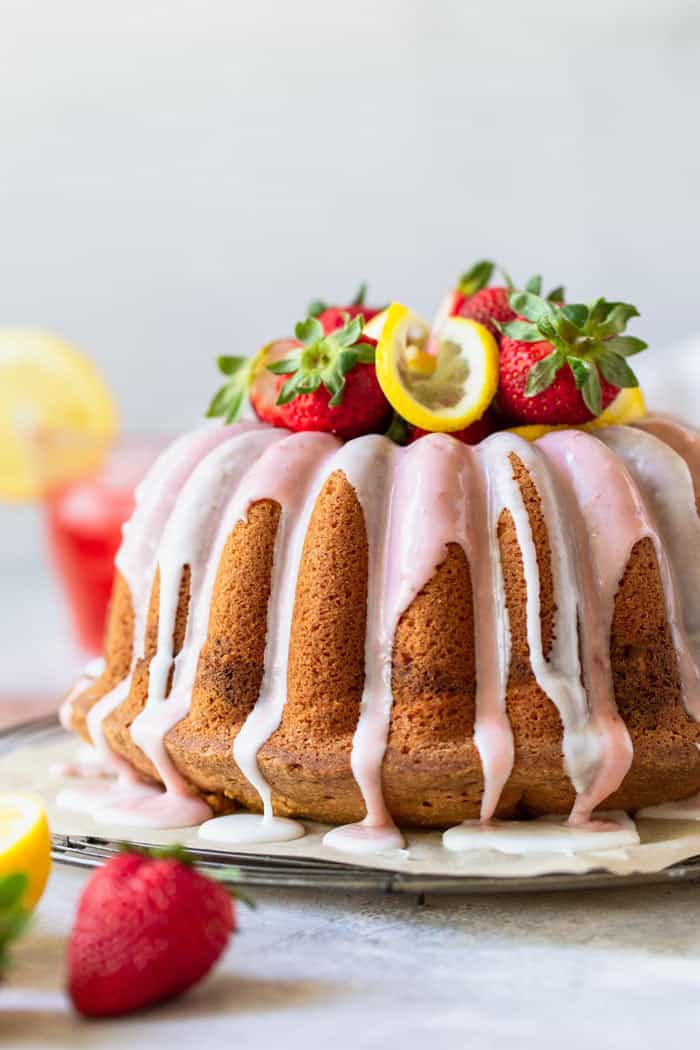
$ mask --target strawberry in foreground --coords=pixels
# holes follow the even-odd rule
[[[374,362],[375,341],[362,334],[363,319],[359,317],[347,318],[342,328],[326,333],[318,317],[309,317],[297,324],[295,332],[299,345],[285,359],[266,366],[277,376],[281,425],[295,431],[320,431],[332,433],[344,439],[384,430],[393,411],[378,383]]]
[[[638,386],[638,381],[625,359],[645,349],[647,344],[637,338],[622,334],[631,318],[638,316],[637,308],[628,304],[598,299],[589,306],[578,304],[560,306],[528,291],[513,293],[508,301],[518,319],[502,325],[498,401],[501,412],[511,420],[521,423],[580,424],[597,417],[614,400],[620,389]]]
[[[460,277],[457,287],[450,293],[443,309],[447,316],[462,316],[484,325],[496,338],[500,337],[499,325],[513,321],[516,317],[509,300],[514,288],[508,277],[505,285],[491,285],[495,268],[494,262],[483,260],[478,262]],[[542,288],[542,279],[538,275],[529,280],[525,286],[527,291],[540,295]],[[548,300],[559,301],[564,298],[564,290],[560,286],[549,293]]]
[[[174,847],[148,854],[127,851],[113,858],[93,875],[82,894],[68,948],[69,994],[76,1008],[86,1016],[105,1016],[125,1013],[181,993],[206,975],[224,950],[235,927],[233,904],[227,889],[195,870],[182,847]]]
[[[323,327],[325,333],[329,333],[344,326],[348,317],[352,319],[359,317],[366,323],[379,313],[382,309],[365,306],[365,298],[368,286],[363,282],[353,300],[347,305],[343,306],[327,304],[321,300],[315,300],[310,304],[307,312],[309,316],[317,318]]]

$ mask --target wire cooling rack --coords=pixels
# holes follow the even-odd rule
[[[241,885],[333,892],[397,893],[422,897],[427,894],[450,894],[465,895],[544,892],[637,886],[700,880],[700,857],[685,861],[657,873],[620,876],[603,871],[572,875],[547,875],[523,878],[458,876],[429,876],[389,872],[337,862],[195,848],[190,850],[201,868],[220,871],[223,881],[227,881],[225,869],[236,868],[239,876],[235,881]],[[119,850],[123,842],[92,836],[64,834],[52,834],[52,855],[55,861],[79,867],[96,868]],[[54,715],[0,731],[0,758],[21,747],[40,747],[58,740],[63,732]],[[146,845],[136,839],[128,839],[135,845]]]

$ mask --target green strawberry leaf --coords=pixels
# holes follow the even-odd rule
[[[509,297],[509,304],[516,314],[520,315],[535,323],[546,318],[550,318],[553,316],[552,305],[537,295],[529,292],[521,292],[513,292]]]
[[[582,329],[588,319],[589,312],[588,307],[583,304],[567,304],[561,309],[561,314],[569,320],[577,329]]]
[[[538,361],[531,369],[528,375],[525,390],[525,397],[533,397],[543,392],[552,384],[563,362],[563,358],[559,350],[555,349],[548,356]]]
[[[596,417],[600,415],[602,410],[602,402],[601,387],[599,375],[597,368],[593,365],[589,365],[588,375],[581,389],[584,402],[592,414]]]
[[[359,340],[363,327],[363,321],[361,317],[357,317],[351,320],[346,313],[344,327],[333,332],[328,338],[341,347],[353,346]]]
[[[625,388],[638,387],[639,383],[636,376],[623,357],[612,350],[603,349],[596,355],[595,362],[607,381],[616,387]]]
[[[219,369],[224,375],[231,376],[237,373],[249,364],[249,358],[240,356],[235,357],[227,356],[221,356],[217,358],[217,365]]]
[[[214,395],[209,405],[206,413],[206,417],[211,418],[216,418],[225,415],[230,397],[228,386],[222,386]]]
[[[384,435],[396,444],[402,446],[406,445],[409,437],[409,425],[398,413],[394,412],[393,418],[391,424]]]
[[[242,390],[230,400],[225,414],[224,419],[227,424],[232,424],[238,420],[246,399],[246,392]]]
[[[541,275],[535,275],[526,282],[525,287],[526,291],[537,296],[541,296],[542,288],[542,279]]]
[[[560,303],[564,301],[565,297],[565,291],[564,287],[560,285],[553,289],[547,294],[546,299],[551,302]]]
[[[597,368],[589,361],[572,355],[567,357],[566,361],[573,375],[577,389],[581,391],[584,402],[594,416],[599,416],[602,408],[600,380]]]
[[[503,277],[506,287],[511,291],[515,291],[515,285],[508,271],[503,267],[499,265],[499,269]]]
[[[283,360],[274,362],[267,365],[267,370],[274,374],[281,375],[289,374],[297,371],[301,365],[303,351],[299,349]]]
[[[555,343],[559,335],[562,335],[561,328],[569,324],[565,320],[563,324],[560,318],[555,320],[554,315],[550,317],[542,317],[537,323],[536,327],[540,334],[540,339],[545,339]]]
[[[301,388],[305,378],[303,373],[297,372],[288,379],[283,385],[279,393],[276,404],[281,406],[289,403],[294,400],[297,396],[304,392]]]
[[[588,363],[581,358],[571,355],[567,355],[566,360],[573,375],[577,389],[581,390],[587,380],[589,369]]]
[[[337,368],[342,376],[346,376],[358,362],[358,355],[354,348],[345,348],[338,353],[337,362]]]
[[[306,316],[317,317],[327,309],[327,305],[323,300],[315,299],[309,305]]]
[[[368,287],[366,282],[362,282],[350,305],[355,306],[364,306]]]
[[[17,938],[28,925],[30,918],[30,911],[23,906],[22,902],[28,886],[29,881],[26,874],[17,872],[0,877],[0,975],[8,962],[8,947],[11,941]]]
[[[560,310],[552,320],[545,318],[539,324],[540,329],[552,340],[558,338],[565,344],[570,345],[575,343],[581,337],[581,330]]]
[[[604,341],[602,345],[615,353],[624,357],[632,356],[642,351],[647,348],[648,344],[642,340],[631,336],[614,336]]]
[[[488,286],[492,278],[494,267],[493,261],[483,260],[478,262],[469,270],[462,274],[458,281],[457,286],[460,292],[468,297]]]
[[[358,343],[356,347],[357,357],[358,363],[369,364],[375,364],[376,352],[375,346],[367,343]]]
[[[0,877],[0,909],[6,909],[13,908],[19,904],[27,889],[28,885],[28,878],[25,873],[17,872]]]
[[[295,335],[298,340],[306,346],[310,346],[324,338],[324,331],[323,326],[316,317],[309,316],[295,325]]]
[[[524,342],[534,342],[541,341],[543,337],[537,326],[527,321],[516,320],[511,322],[497,325],[502,332],[512,339]]]
[[[632,304],[618,303],[606,303],[608,309],[603,321],[594,323],[591,327],[591,335],[597,339],[605,339],[609,337],[618,335],[623,332],[629,320],[640,315],[638,311]]]

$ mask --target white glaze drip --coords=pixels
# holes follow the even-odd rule
[[[367,436],[345,445],[334,459],[333,469],[342,471],[354,490],[363,512],[368,545],[368,573],[367,626],[365,644],[365,680],[358,721],[351,750],[351,769],[366,806],[366,816],[360,823],[334,829],[325,836],[324,844],[350,852],[372,853],[403,846],[404,842],[386,806],[381,785],[381,767],[386,747],[391,711],[391,660],[394,631],[398,619],[397,604],[401,588],[400,573],[393,573],[388,554],[400,560],[400,554],[392,545],[395,521],[392,517],[392,498],[396,482],[392,471],[401,453],[387,438]],[[409,532],[408,523],[404,523],[404,534]]]
[[[237,813],[207,820],[199,827],[198,836],[204,840],[229,845],[271,844],[292,841],[304,836],[306,832],[304,826],[298,821],[286,818],[271,816],[262,816],[252,813]]]
[[[467,821],[443,834],[443,844],[449,851],[492,850],[511,855],[570,854],[623,848],[640,844],[640,839],[634,823],[624,812],[601,814],[605,819],[593,825],[572,825],[561,818],[546,817],[528,821],[500,821],[485,824],[475,820]]]
[[[328,474],[325,468],[340,443],[329,434],[309,432],[294,434],[276,447],[272,456],[262,458],[245,486],[245,513],[254,502],[268,498],[280,504],[281,511],[277,532],[270,589],[263,679],[257,700],[234,741],[233,756],[239,768],[261,797],[264,811],[262,819],[270,835],[274,833],[271,788],[260,770],[257,759],[258,752],[280,725],[287,692],[287,673],[289,645],[298,571],[308,524],[318,494]],[[234,814],[227,822],[233,828],[236,818]]]
[[[503,433],[495,435],[481,444],[480,451],[490,490],[490,506],[491,556],[500,564],[497,530],[501,514],[507,510],[512,517],[523,563],[526,588],[526,625],[531,667],[537,683],[556,706],[562,720],[564,764],[567,773],[578,794],[584,790],[594,774],[600,751],[598,741],[589,724],[587,697],[582,684],[578,647],[577,614],[577,583],[569,531],[563,522],[557,494],[546,460],[535,446],[515,436]],[[555,620],[550,657],[545,657],[541,632],[540,599],[540,580],[536,549],[529,518],[520,488],[514,477],[511,458],[514,454],[521,461],[537,490],[548,532],[551,560]],[[499,631],[508,631],[507,624],[501,623]],[[502,578],[497,591],[503,592]],[[499,608],[506,606],[504,598]]]
[[[284,437],[284,431],[264,429],[240,432],[207,455],[189,477],[167,523],[157,555],[159,574],[159,598],[157,650],[150,662],[147,702],[130,727],[132,739],[152,762],[165,786],[165,793],[129,808],[129,818],[143,825],[176,827],[196,824],[210,816],[212,811],[202,800],[193,796],[186,781],[178,772],[165,747],[165,735],[189,712],[194,678],[184,683],[177,673],[181,662],[194,669],[198,655],[192,616],[188,610],[187,624],[181,652],[174,658],[173,641],[183,570],[189,566],[190,611],[195,605],[204,583],[213,543],[226,503],[237,489],[251,462]],[[166,697],[168,676],[175,663],[172,694]],[[117,812],[109,814],[109,819],[115,819]]]
[[[125,679],[93,705],[87,716],[88,733],[102,763],[119,774],[120,783],[112,792],[116,802],[124,796],[131,798],[139,779],[131,765],[111,750],[102,731],[103,722],[129,695],[132,673],[143,652],[148,604],[154,575],[157,552],[167,521],[186,480],[203,457],[234,434],[250,429],[250,424],[239,424],[233,427],[205,426],[176,440],[157,459],[136,490],[136,503],[133,515],[123,528],[123,539],[115,563],[129,590],[134,614],[131,669]],[[142,785],[144,795],[154,790]]]
[[[96,657],[87,663],[74,687],[69,692],[60,706],[58,715],[61,726],[67,732],[72,731],[72,708],[74,701],[102,675],[106,668],[106,660],[102,657]]]
[[[667,618],[677,655],[684,704],[688,712],[696,721],[700,720],[700,577],[700,520],[697,515],[692,478],[686,462],[667,445],[649,433],[626,427],[614,427],[600,431],[600,438],[626,466],[643,497],[647,531],[654,545],[665,597]]]

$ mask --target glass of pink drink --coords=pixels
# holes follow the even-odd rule
[[[105,623],[114,575],[114,560],[121,542],[122,527],[133,511],[136,487],[167,442],[165,437],[127,437],[119,440],[101,469],[92,476],[66,485],[50,495],[45,502],[47,536],[50,559],[65,596],[78,645],[87,654],[95,655],[102,652]]]

